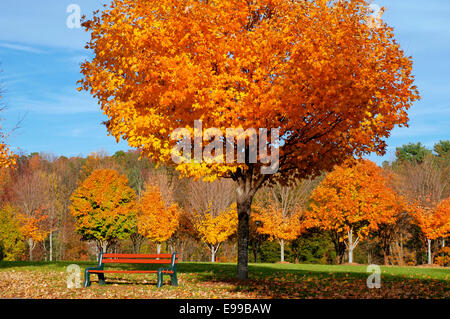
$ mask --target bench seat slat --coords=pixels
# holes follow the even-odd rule
[[[109,253],[105,253],[104,255],[103,253],[103,258],[150,258],[159,258],[168,259],[172,258],[172,254],[119,254]],[[177,253],[176,258],[178,258],[178,254]]]
[[[90,273],[156,273],[159,271],[155,270],[89,270]],[[161,271],[164,273],[173,273],[173,271]]]
[[[160,260],[152,259],[130,259],[120,258],[118,259],[104,259],[103,258],[102,263],[106,264],[107,263],[139,263],[158,264],[171,264],[171,260],[169,259],[158,259]]]

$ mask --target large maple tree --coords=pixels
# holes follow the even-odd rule
[[[406,111],[419,96],[413,82],[411,58],[406,56],[394,38],[393,29],[381,21],[377,24],[369,23],[372,12],[366,0],[305,1],[273,0],[229,0],[225,1],[171,0],[152,1],[136,0],[114,0],[82,24],[92,36],[86,47],[94,52],[91,59],[82,64],[81,87],[96,97],[104,113],[108,116],[107,129],[114,137],[126,139],[130,146],[141,148],[144,154],[161,163],[172,164],[184,175],[204,178],[231,177],[236,183],[238,221],[238,278],[247,278],[249,219],[253,196],[264,183],[313,176],[343,162],[347,157],[373,152],[384,154],[386,145],[384,140],[395,125],[406,125],[408,119]],[[203,131],[215,127],[225,135],[226,128],[279,129],[280,143],[269,138],[266,145],[279,152],[278,174],[262,174],[260,168],[266,165],[258,156],[256,163],[246,158],[245,163],[193,162],[174,163],[171,157],[172,150],[179,141],[170,138],[175,129],[183,128],[194,133],[194,120],[201,120]],[[246,143],[245,155],[250,149]]]

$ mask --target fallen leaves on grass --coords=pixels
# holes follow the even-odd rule
[[[130,275],[107,276],[107,285],[100,287],[93,277],[92,286],[88,288],[70,289],[66,287],[67,274],[63,271],[49,270],[43,271],[35,269],[31,270],[19,270],[11,269],[0,272],[0,298],[14,298],[87,299],[91,298],[102,299],[128,299],[132,298],[151,299],[178,298],[186,299],[193,298],[199,299],[258,298],[398,298],[450,298],[449,285],[448,281],[404,278],[394,279],[390,278],[382,280],[381,289],[369,289],[366,284],[365,277],[321,275],[304,274],[300,275],[290,272],[276,272],[269,276],[260,274],[251,274],[250,279],[242,281],[223,275],[218,275],[211,272],[195,273],[179,273],[179,287],[172,287],[168,277],[161,289],[156,288],[156,277],[151,275]]]

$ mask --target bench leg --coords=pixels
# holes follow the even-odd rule
[[[98,273],[98,277],[99,285],[104,285],[106,284],[105,279],[104,273]]]
[[[159,271],[158,269],[157,278],[157,288],[159,288],[163,286],[163,274],[160,269]]]
[[[178,286],[178,282],[176,273],[173,273],[171,276],[171,285],[174,286]]]
[[[91,285],[90,278],[90,274],[88,270],[86,268],[85,273],[84,287],[89,287]]]

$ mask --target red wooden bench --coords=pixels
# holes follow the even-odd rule
[[[91,283],[90,280],[90,274],[97,274],[98,276],[100,286],[105,284],[105,273],[157,273],[157,287],[160,288],[163,284],[163,275],[166,274],[171,276],[171,286],[178,286],[176,266],[178,261],[178,253],[168,254],[122,254],[100,253],[97,267],[88,267],[85,271],[85,276],[84,287],[89,287]],[[168,265],[165,267],[161,267],[156,270],[104,270],[104,264],[155,264]]]

